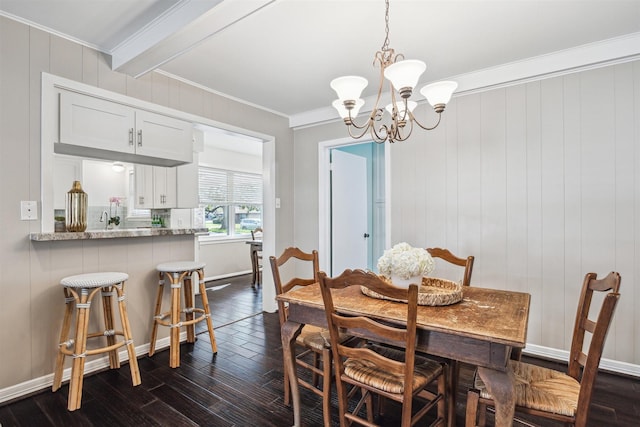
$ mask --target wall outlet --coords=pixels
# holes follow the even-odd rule
[[[278,209],[281,207],[281,203],[280,198],[275,198],[275,208]]]
[[[21,220],[38,220],[37,209],[37,201],[22,201],[20,206],[21,210]]]

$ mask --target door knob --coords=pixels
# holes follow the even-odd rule
[[[369,238],[371,236],[367,233],[364,233],[363,237],[365,238]]]

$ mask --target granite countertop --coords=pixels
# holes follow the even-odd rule
[[[138,228],[134,229],[96,230],[81,232],[62,232],[30,233],[30,240],[35,241],[54,241],[77,240],[101,239],[122,238],[149,237],[156,236],[189,235],[197,235],[209,233],[206,228],[184,228],[180,229],[160,228]]]

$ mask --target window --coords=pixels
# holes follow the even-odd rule
[[[205,227],[209,230],[210,235],[238,236],[247,235],[254,229],[262,226],[262,176],[257,174],[219,169],[201,166],[199,170],[199,199],[200,207],[204,208]]]

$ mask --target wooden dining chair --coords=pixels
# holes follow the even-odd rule
[[[441,248],[426,248],[427,252],[434,258],[439,258],[449,263],[453,264],[457,266],[464,267],[464,274],[461,282],[460,282],[462,286],[469,286],[471,281],[471,277],[473,269],[474,260],[474,256],[469,256],[466,258],[462,258],[457,256],[452,253],[447,249]]]
[[[511,360],[509,367],[515,377],[515,391],[516,411],[562,422],[568,425],[583,427],[587,425],[589,407],[607,333],[620,295],[619,290],[621,279],[618,273],[612,272],[602,279],[597,279],[596,273],[588,273],[584,279],[576,315],[567,373],[517,361]],[[478,418],[478,426],[484,426],[486,421],[486,407],[494,404],[491,395],[476,372],[474,380],[474,388],[468,392],[466,415],[466,427],[475,427]],[[595,321],[588,318],[594,292],[605,294]],[[584,340],[587,332],[591,334],[591,340]]]
[[[449,249],[436,247],[425,249],[432,257],[441,259],[445,262],[464,268],[463,275],[460,284],[463,286],[470,286],[475,257],[470,255],[465,258],[459,257],[453,254]],[[456,397],[459,380],[460,364],[457,360],[446,360],[449,366],[447,382],[447,396],[449,396],[449,402],[448,417],[453,420],[455,416],[456,401]],[[514,357],[519,357],[519,352],[516,356],[514,352]]]
[[[331,418],[330,409],[330,397],[332,374],[332,357],[328,330],[305,324],[295,342],[297,348],[295,361],[297,366],[311,373],[311,381],[298,376],[298,384],[310,390],[322,398],[322,406],[325,426],[329,427]],[[295,247],[287,247],[279,257],[269,256],[277,296],[296,287],[310,285],[318,282],[319,262],[318,253],[315,249],[310,253],[306,253]],[[282,267],[289,262],[289,271],[295,267],[301,268],[306,263],[310,268],[308,277],[292,277],[285,283],[283,279],[284,272]],[[281,327],[287,321],[288,313],[286,303],[277,300],[280,323]],[[285,367],[284,380],[284,403],[289,406],[290,398],[289,376]],[[293,265],[295,260],[299,261],[297,265]],[[318,383],[322,377],[322,386]],[[311,363],[307,362],[310,357],[312,359]]]
[[[319,272],[322,296],[324,302],[334,359],[335,378],[339,406],[340,426],[345,427],[353,422],[369,426],[375,426],[374,395],[380,405],[384,399],[391,399],[402,404],[402,427],[412,426],[433,408],[437,408],[437,417],[433,425],[446,425],[446,390],[445,377],[446,365],[415,355],[416,343],[418,286],[412,283],[407,290],[389,284],[373,273],[360,270],[345,270],[339,277],[330,278],[323,272]],[[343,315],[334,309],[332,292],[351,286],[361,286],[387,298],[406,301],[406,325],[396,325],[368,317]],[[375,343],[370,342],[364,346],[348,346],[340,342],[340,333],[349,331],[375,337]],[[349,385],[353,387],[351,391],[361,390],[361,398],[355,406],[350,405],[350,398],[355,394],[347,391]],[[432,393],[426,387],[435,383],[437,391]],[[413,410],[414,398],[416,404],[421,403],[421,408]],[[366,420],[360,412],[366,404]],[[377,301],[372,298],[372,305]]]

